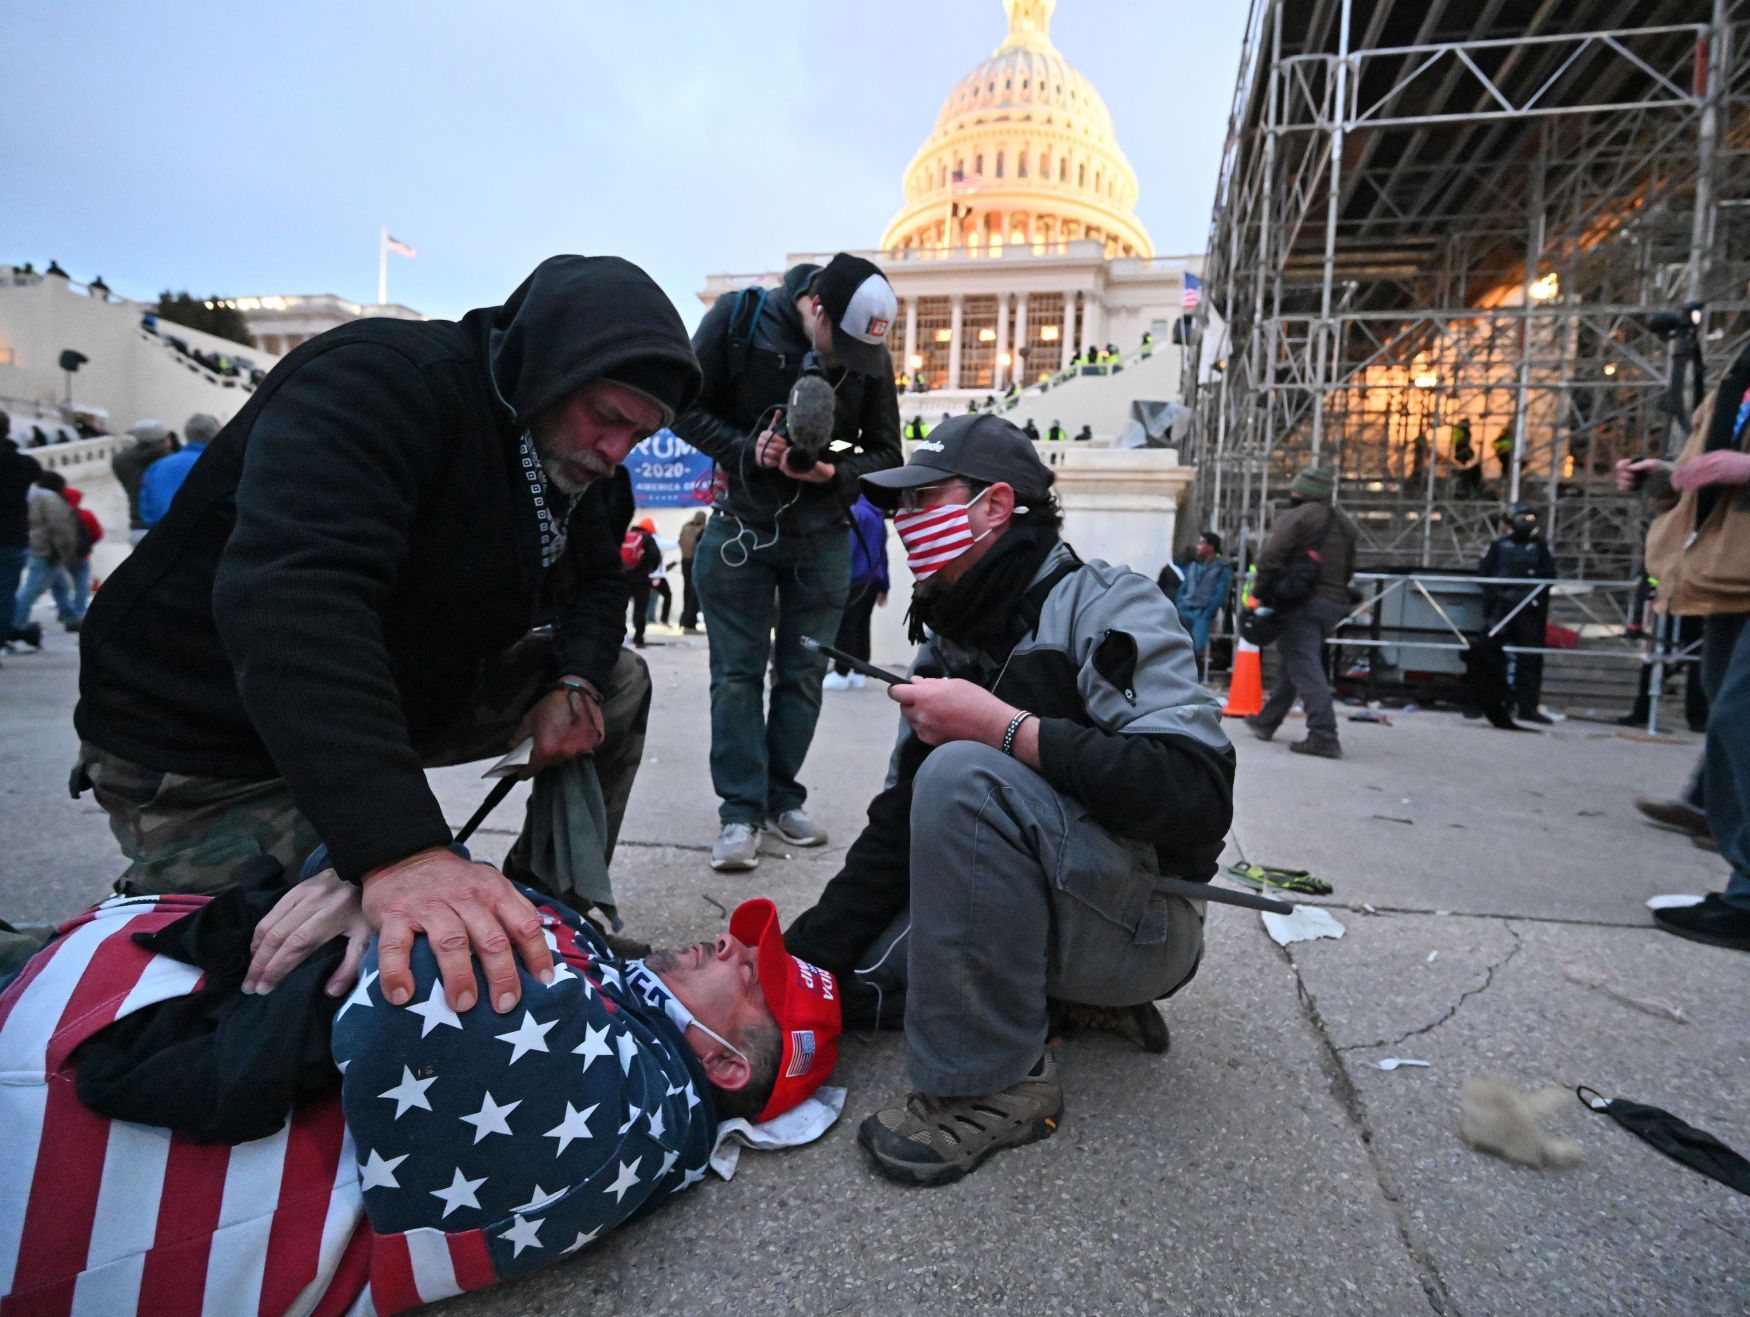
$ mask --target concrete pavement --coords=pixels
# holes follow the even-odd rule
[[[1174,1038],[1169,1057],[1146,1057],[1107,1037],[1076,1036],[1059,1049],[1070,1103],[1060,1132],[942,1191],[905,1190],[870,1174],[853,1145],[856,1121],[906,1091],[900,1037],[845,1042],[838,1081],[851,1089],[845,1119],[815,1147],[744,1158],[735,1181],[708,1184],[579,1258],[529,1280],[455,1301],[457,1313],[676,1311],[759,1304],[805,1311],[1012,1309],[1090,1312],[1721,1312],[1750,1310],[1750,1200],[1671,1162],[1574,1100],[1551,1123],[1587,1154],[1572,1171],[1533,1172],[1472,1151],[1457,1138],[1459,1085],[1470,1076],[1593,1088],[1661,1106],[1750,1153],[1750,955],[1679,942],[1649,925],[1646,896],[1719,887],[1719,859],[1637,820],[1631,797],[1676,792],[1697,746],[1630,741],[1614,728],[1568,721],[1543,735],[1512,736],[1438,713],[1398,714],[1391,727],[1343,723],[1347,760],[1309,760],[1235,732],[1241,761],[1236,835],[1250,860],[1312,869],[1337,887],[1322,903],[1347,927],[1344,938],[1277,948],[1253,913],[1211,906],[1206,959],[1195,981],[1164,1007]],[[714,875],[704,859],[716,825],[708,774],[704,638],[667,637],[646,652],[658,688],[649,744],[614,874],[628,930],[662,943],[714,933],[740,898],[767,893],[792,917],[834,872],[884,771],[895,712],[880,690],[829,694],[807,776],[833,845],[815,852],[774,848],[753,875]],[[47,653],[7,656],[0,681],[0,915],[50,919],[101,895],[120,867],[100,811],[65,794],[76,671],[71,639],[52,630]],[[452,822],[459,825],[485,792],[476,767],[432,775]],[[513,796],[478,838],[485,859],[507,848],[521,800]],[[1580,980],[1601,976],[1624,994],[1679,1005],[1686,1022],[1648,1013]],[[1381,1072],[1370,1063],[1391,1055],[1431,1061],[1430,1068]]]

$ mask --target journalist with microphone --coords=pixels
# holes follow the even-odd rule
[[[824,267],[801,263],[787,272],[779,289],[751,288],[717,300],[692,338],[704,379],[699,399],[673,426],[681,436],[714,459],[720,474],[713,511],[696,549],[694,577],[706,624],[710,658],[712,736],[710,764],[722,827],[710,861],[717,870],[748,870],[758,865],[760,833],[771,825],[793,846],[822,846],[828,837],[809,817],[800,775],[819,715],[826,661],[800,644],[802,635],[833,636],[849,595],[852,506],[860,477],[902,462],[895,376],[884,340],[897,314],[897,299],[878,266],[841,252]],[[768,707],[764,686],[769,665],[773,675]]]

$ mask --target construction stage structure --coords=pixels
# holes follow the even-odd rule
[[[1537,509],[1564,578],[1600,581],[1637,578],[1645,519],[1640,499],[1614,490],[1618,458],[1676,453],[1696,398],[1693,373],[1672,406],[1673,359],[1701,354],[1710,385],[1750,337],[1750,0],[1254,0],[1236,89],[1183,393],[1194,410],[1183,456],[1196,467],[1195,517],[1253,552],[1294,472],[1315,459],[1339,471],[1339,501],[1362,530],[1360,565],[1386,571],[1475,566],[1509,503]]]

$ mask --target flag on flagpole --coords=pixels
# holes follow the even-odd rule
[[[1201,299],[1201,279],[1196,275],[1186,271],[1184,278],[1184,287],[1182,297],[1182,307],[1186,310],[1193,310],[1199,306]]]
[[[416,258],[416,251],[413,247],[390,235],[385,234],[385,246],[387,251],[397,253],[409,258]]]

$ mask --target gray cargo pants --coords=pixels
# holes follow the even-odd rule
[[[932,752],[915,778],[911,818],[910,913],[905,1024],[911,1081],[931,1096],[977,1096],[1001,1091],[1019,1082],[1038,1059],[1047,1036],[1047,996],[1103,1006],[1135,1005],[1167,995],[1191,974],[1202,951],[1202,905],[1156,891],[1152,847],[1116,837],[1094,822],[1079,802],[1055,790],[1041,775],[989,745],[955,741]]]

